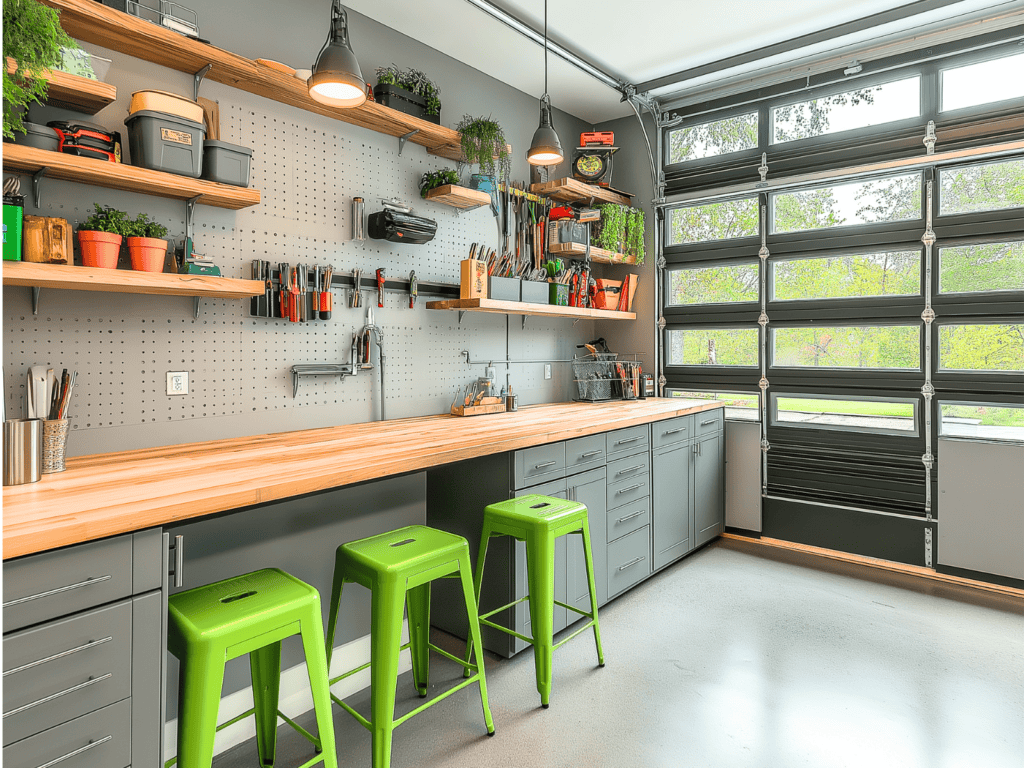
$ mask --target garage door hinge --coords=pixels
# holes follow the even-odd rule
[[[933,529],[929,526],[924,530],[925,550],[925,567],[933,567],[932,545],[933,541]]]

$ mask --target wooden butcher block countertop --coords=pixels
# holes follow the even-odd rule
[[[567,403],[527,407],[515,412],[464,418],[446,415],[419,417],[97,455],[68,459],[63,473],[44,475],[39,482],[3,488],[3,559],[8,559],[95,539],[175,523],[192,518],[502,452],[599,433],[721,407],[721,402],[661,398],[640,401],[591,404]]]

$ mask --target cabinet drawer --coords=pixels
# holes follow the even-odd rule
[[[130,600],[117,604],[7,635],[3,638],[3,741],[5,746],[131,696],[132,608]]]
[[[516,489],[553,479],[565,477],[565,446],[563,442],[559,442],[515,452],[514,479]]]
[[[650,473],[644,473],[639,475],[629,476],[622,480],[614,483],[609,482],[607,489],[607,507],[612,509],[635,502],[644,497],[650,495]]]
[[[565,449],[565,461],[567,474],[572,474],[604,465],[606,454],[606,443],[604,434],[597,434],[581,438],[569,440],[564,443]]]
[[[649,447],[649,425],[645,424],[639,426],[622,429],[606,433],[607,449],[608,457]]]
[[[651,425],[652,431],[652,446],[656,448],[681,442],[694,436],[693,415],[686,415],[671,419],[655,422]]]
[[[5,633],[129,596],[132,591],[132,539],[130,535],[78,545],[65,549],[33,555],[3,563],[3,629]]]
[[[651,519],[651,502],[649,496],[638,501],[609,511],[607,518],[607,539],[610,543],[642,527],[650,525]]]
[[[697,437],[723,430],[724,424],[724,408],[718,408],[713,410],[691,415],[694,421],[694,433]]]
[[[651,573],[650,552],[650,528],[646,526],[609,544],[608,549],[608,590],[609,596],[615,595],[639,582]]]
[[[648,451],[644,451],[638,454],[607,462],[607,480],[609,484],[621,482],[650,472],[650,455]]]
[[[131,740],[130,735],[131,701],[124,700],[3,748],[3,765],[7,768],[41,768],[48,766],[63,768],[126,768],[131,763]]]

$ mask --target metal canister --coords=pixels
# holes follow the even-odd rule
[[[42,419],[16,419],[3,422],[3,486],[38,482],[41,476],[43,423]]]
[[[361,241],[365,240],[364,216],[364,201],[362,197],[353,197],[352,202],[352,240],[357,241]]]

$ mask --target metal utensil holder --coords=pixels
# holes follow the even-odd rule
[[[632,355],[633,361],[620,360],[617,353],[599,353],[576,358],[572,362],[574,380],[577,386],[579,401],[590,402],[599,402],[617,399],[635,399],[636,395],[631,387],[623,385],[617,366],[626,366],[631,368],[636,365],[636,355]]]

